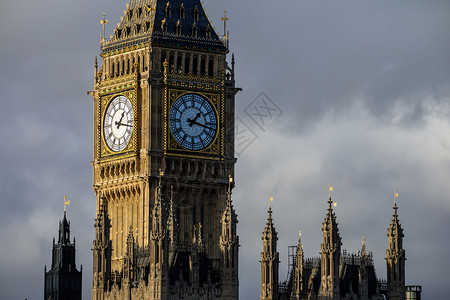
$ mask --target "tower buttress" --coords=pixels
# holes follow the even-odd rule
[[[93,243],[93,275],[92,298],[94,300],[103,300],[103,295],[109,288],[111,276],[111,255],[112,247],[110,237],[110,231],[111,225],[106,205],[106,198],[101,196],[101,201],[100,208],[95,221],[96,237]]]
[[[279,254],[277,251],[277,239],[278,241],[277,233],[274,226],[272,218],[272,211],[271,207],[269,207],[267,224],[262,236],[263,244],[263,251],[261,254],[261,293],[260,300],[278,300],[278,281],[279,259]]]
[[[238,299],[238,289],[239,285],[238,276],[238,260],[239,238],[237,235],[236,227],[238,222],[236,213],[232,204],[231,193],[231,176],[230,179],[229,187],[226,205],[221,217],[221,229],[220,244],[222,269],[221,280],[223,289],[224,297],[223,299]]]
[[[406,294],[405,285],[405,251],[402,244],[404,235],[403,234],[403,230],[399,222],[397,211],[398,208],[395,200],[394,205],[394,212],[392,221],[388,230],[388,248],[386,251],[387,275],[387,299],[392,300],[401,300],[405,299]]]
[[[163,174],[160,170],[160,175],[157,190],[156,188],[155,202],[152,211],[152,215],[150,235],[150,279],[149,281],[151,292],[155,297],[155,299],[167,299],[168,290],[167,292],[168,284],[168,250],[168,243],[166,234],[167,232],[166,211],[162,195],[161,178]]]
[[[131,299],[131,288],[136,280],[135,276],[136,272],[135,268],[134,253],[135,244],[133,234],[132,226],[130,226],[129,233],[126,242],[126,250],[124,258],[123,275],[123,287],[125,295],[125,299]]]
[[[360,259],[359,283],[359,292],[361,296],[362,299],[368,299],[369,295],[368,296],[369,281],[367,272],[366,267],[368,266],[369,262],[369,256],[366,251],[365,237],[363,237],[362,244]]]
[[[340,290],[339,285],[339,266],[340,262],[341,240],[339,233],[338,224],[336,221],[336,217],[333,211],[331,197],[330,195],[328,202],[329,206],[328,207],[327,214],[323,223],[322,232],[323,230],[323,242],[321,245],[321,281],[319,293],[319,299],[338,299]]]
[[[301,240],[301,234],[299,231],[299,239],[296,253],[295,258],[295,262],[293,272],[293,283],[291,299],[295,300],[299,300],[303,298],[302,297],[304,290],[303,274],[304,258],[303,246]]]

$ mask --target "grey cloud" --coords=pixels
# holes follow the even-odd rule
[[[236,53],[238,85],[245,89],[237,95],[237,115],[244,117],[243,109],[262,91],[266,92],[284,112],[283,116],[272,123],[266,132],[257,131],[258,139],[241,155],[237,164],[236,187],[233,196],[238,214],[241,240],[240,274],[241,299],[257,299],[259,294],[259,270],[260,236],[265,224],[268,192],[275,195],[274,214],[276,227],[280,234],[280,251],[285,273],[287,245],[295,244],[298,228],[304,232],[305,250],[308,256],[318,256],[328,183],[336,184],[337,214],[345,248],[355,253],[359,248],[361,236],[366,234],[368,246],[374,253],[378,275],[386,273],[383,259],[386,246],[386,230],[391,218],[392,188],[401,190],[400,218],[406,234],[407,282],[424,285],[424,298],[438,298],[445,293],[448,265],[444,250],[449,246],[442,229],[450,227],[447,180],[450,174],[448,125],[450,88],[450,38],[448,34],[450,6],[448,1],[381,1],[371,3],[358,1],[323,2],[290,0],[253,2],[231,1],[206,1],[206,9],[218,32],[222,33],[221,16],[225,7],[228,12],[232,51]],[[101,29],[99,21],[103,12],[107,13],[109,35],[122,14],[126,1],[88,1],[66,2],[47,0],[36,3],[29,1],[2,2],[0,12],[0,77],[1,99],[0,126],[3,139],[0,179],[1,201],[0,220],[2,243],[0,262],[0,295],[6,299],[33,299],[42,296],[43,266],[51,261],[51,239],[56,235],[58,221],[62,216],[62,198],[66,193],[72,200],[69,210],[73,234],[77,239],[77,263],[84,265],[83,288],[85,300],[90,298],[93,222],[95,215],[95,199],[91,188],[92,180],[92,101],[85,93],[93,88],[93,59],[98,54]],[[19,258],[21,253],[32,258],[27,264]],[[433,254],[434,260],[423,258]]]

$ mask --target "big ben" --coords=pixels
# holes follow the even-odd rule
[[[234,75],[234,59],[227,63],[228,47],[226,37],[220,38],[213,28],[199,0],[130,0],[110,39],[101,41],[101,65],[95,64],[94,99],[94,136],[93,187],[96,195],[97,211],[93,249],[93,274],[92,299],[238,299],[238,254],[239,240],[236,233],[237,217],[232,204],[231,193],[234,183],[234,113],[236,89]]]

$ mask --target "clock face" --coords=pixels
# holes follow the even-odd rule
[[[124,96],[117,96],[112,100],[108,106],[104,116],[104,122],[103,127],[105,140],[109,148],[114,152],[122,151],[128,144],[131,138],[133,127],[133,109],[130,100]]]
[[[200,95],[194,94],[185,94],[176,100],[171,107],[169,119],[170,123],[170,129],[175,140],[184,148],[190,150],[201,150],[209,146],[213,141],[217,132],[217,117],[214,109],[210,102]]]

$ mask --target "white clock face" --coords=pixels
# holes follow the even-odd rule
[[[114,152],[122,151],[128,144],[131,138],[134,118],[132,105],[129,99],[124,96],[117,96],[112,100],[108,106],[104,116],[104,123],[103,128],[105,140],[109,148]]]

